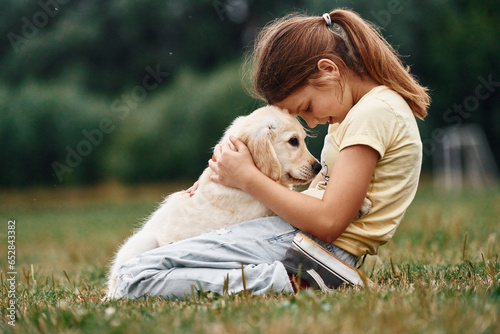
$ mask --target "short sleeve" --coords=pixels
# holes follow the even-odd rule
[[[387,103],[382,100],[376,99],[370,99],[371,104],[363,103],[355,106],[349,113],[346,118],[341,124],[337,130],[336,135],[340,150],[346,147],[357,145],[366,145],[371,147],[377,151],[381,158],[385,156],[386,151],[394,140],[399,127],[397,115]]]

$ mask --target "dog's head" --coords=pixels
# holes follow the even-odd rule
[[[284,185],[296,185],[309,183],[320,170],[321,166],[308,150],[305,144],[306,133],[298,120],[285,111],[273,106],[266,106],[256,110],[249,115],[237,118],[227,131],[225,138],[230,134],[236,136],[248,146],[257,167],[270,178]]]

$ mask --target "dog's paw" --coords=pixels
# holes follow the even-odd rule
[[[356,217],[356,219],[357,219],[368,214],[370,211],[372,207],[372,203],[366,196],[360,208]]]

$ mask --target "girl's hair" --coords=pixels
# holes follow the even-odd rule
[[[355,12],[343,9],[336,9],[329,14],[333,25],[338,25],[335,30],[329,29],[323,17],[308,17],[297,15],[290,15],[272,22],[262,29],[257,37],[252,58],[252,68],[251,79],[255,96],[272,105],[281,101],[296,90],[306,84],[319,86],[326,84],[324,77],[320,77],[317,62],[323,58],[328,58],[337,64],[342,78],[335,78],[343,90],[345,79],[345,75],[349,71],[360,77],[370,77],[379,84],[385,85],[400,94],[407,102],[415,115],[422,119],[427,115],[427,108],[431,102],[426,87],[421,86],[409,71],[409,67],[404,66],[397,53],[372,24],[364,20]]]

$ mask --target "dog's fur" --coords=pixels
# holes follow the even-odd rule
[[[250,195],[240,190],[223,186],[209,180],[213,172],[208,166],[199,178],[199,186],[192,197],[184,191],[174,193],[167,197],[160,206],[149,218],[141,228],[125,242],[116,255],[110,273],[108,287],[108,298],[115,297],[117,271],[122,264],[140,253],[187,238],[192,237],[227,226],[275,214]],[[251,115],[238,117],[226,131],[220,143],[227,143],[229,135],[237,137],[247,145],[258,168],[269,177],[280,184],[289,187],[296,185],[309,183],[320,170],[321,166],[308,150],[305,144],[306,133],[298,120],[284,111],[271,105],[255,110]]]

